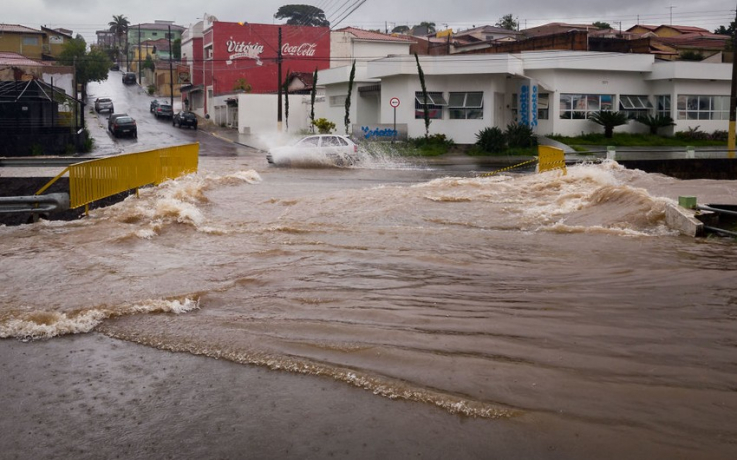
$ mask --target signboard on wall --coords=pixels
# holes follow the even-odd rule
[[[526,80],[521,82],[519,89],[519,124],[531,127],[532,128],[538,126],[538,86],[530,80]]]
[[[408,129],[407,124],[396,124],[396,130],[394,124],[353,124],[352,129],[353,137],[363,140],[372,141],[382,141],[405,140],[407,139]]]

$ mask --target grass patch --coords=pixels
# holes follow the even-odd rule
[[[679,147],[692,146],[696,147],[713,146],[725,146],[725,142],[717,140],[713,140],[685,139],[648,134],[615,133],[612,138],[607,138],[601,133],[592,133],[576,136],[549,135],[547,137],[570,146],[579,152],[580,145],[612,146],[629,147],[640,147],[671,146]]]

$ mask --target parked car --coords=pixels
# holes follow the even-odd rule
[[[184,126],[193,128],[197,129],[198,120],[196,114],[192,112],[186,111],[180,111],[174,115],[172,121],[172,125],[181,128]]]
[[[115,120],[120,117],[125,117],[130,116],[126,113],[118,113],[116,114],[111,114],[108,118],[108,129],[112,134],[112,127]]]
[[[114,63],[110,68],[110,70],[115,71],[119,71],[120,69],[119,65],[116,63]]]
[[[136,78],[136,74],[132,72],[127,72],[123,74],[122,78],[122,82],[125,84],[135,84],[137,80]]]
[[[95,109],[97,113],[105,112],[109,112],[111,115],[114,111],[114,106],[113,102],[110,98],[106,98],[97,98],[95,101]]]
[[[267,161],[272,164],[286,164],[298,161],[327,162],[338,166],[351,165],[359,161],[358,146],[349,137],[331,134],[313,135],[302,138],[293,145],[273,148],[266,155]]]
[[[154,110],[154,114],[156,118],[164,117],[169,118],[173,118],[173,107],[169,104],[163,103],[159,103]]]
[[[119,137],[127,134],[133,136],[131,137],[137,138],[137,127],[135,119],[129,116],[119,116],[113,121],[111,131],[115,137]]]
[[[159,101],[156,99],[154,99],[150,104],[150,112],[153,113],[158,105],[159,105]]]

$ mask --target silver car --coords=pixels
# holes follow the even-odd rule
[[[332,134],[319,134],[302,138],[292,145],[273,148],[266,155],[267,161],[272,164],[319,163],[326,163],[339,166],[352,165],[359,161],[358,146],[349,138],[345,136]]]
[[[105,112],[114,113],[114,108],[113,101],[109,98],[97,98],[95,101],[95,109],[97,113]]]

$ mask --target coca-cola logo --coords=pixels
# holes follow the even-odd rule
[[[285,43],[282,47],[281,51],[282,55],[305,56],[310,57],[315,55],[316,43],[303,43],[299,45],[290,45],[289,43]]]

